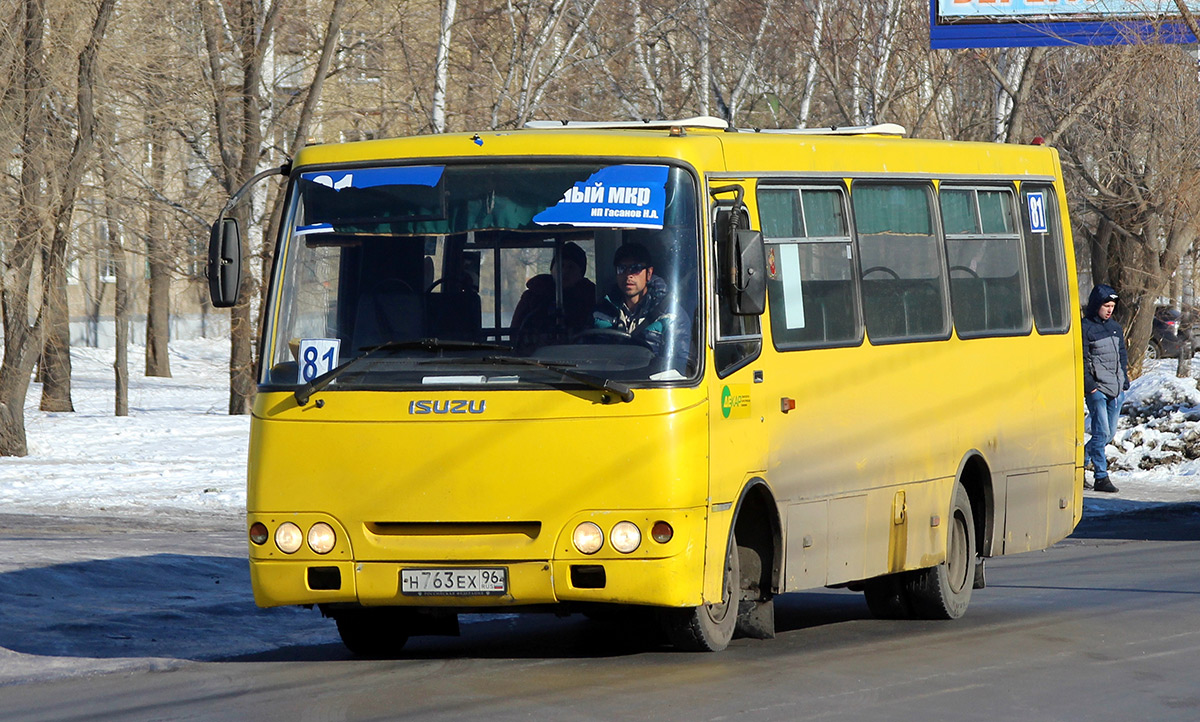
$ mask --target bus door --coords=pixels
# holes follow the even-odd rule
[[[711,201],[710,257],[716,272],[709,289],[712,327],[714,369],[707,374],[710,424],[710,518],[705,577],[707,598],[720,598],[722,574],[710,572],[723,569],[726,546],[740,490],[753,478],[766,476],[767,439],[763,427],[768,404],[767,381],[762,362],[761,308],[755,308],[745,289],[748,255],[762,254],[760,233],[757,251],[753,248],[751,216],[745,202],[753,197],[753,181],[722,181],[712,181],[709,190]],[[766,283],[760,260],[753,283]]]

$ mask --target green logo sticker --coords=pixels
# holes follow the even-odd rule
[[[723,387],[721,398],[721,406],[723,418],[744,418],[750,416],[750,406],[751,400],[749,390],[746,385],[738,385],[732,386],[727,385]]]

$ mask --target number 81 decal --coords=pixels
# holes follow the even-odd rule
[[[340,346],[340,339],[302,339],[299,346],[298,371],[298,383],[306,383],[338,366]]]

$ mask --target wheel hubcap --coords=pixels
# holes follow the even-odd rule
[[[950,582],[953,591],[957,593],[963,590],[967,582],[967,572],[969,565],[967,542],[966,520],[960,514],[956,513],[949,541],[947,562]]]

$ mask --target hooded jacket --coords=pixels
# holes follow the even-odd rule
[[[619,292],[615,289],[602,300],[593,314],[595,328],[620,330],[630,334],[632,338],[646,346],[669,367],[674,367],[682,373],[689,356],[691,329],[690,317],[680,309],[678,304],[669,292],[666,284],[659,276],[652,276],[647,286],[647,295],[632,312],[626,308]]]
[[[1117,300],[1116,292],[1111,286],[1098,285],[1091,291],[1081,327],[1083,350],[1084,392],[1089,393],[1097,388],[1110,398],[1115,398],[1129,386],[1127,367],[1127,351],[1122,328],[1113,317],[1103,321],[1098,314],[1100,306],[1109,301]]]

